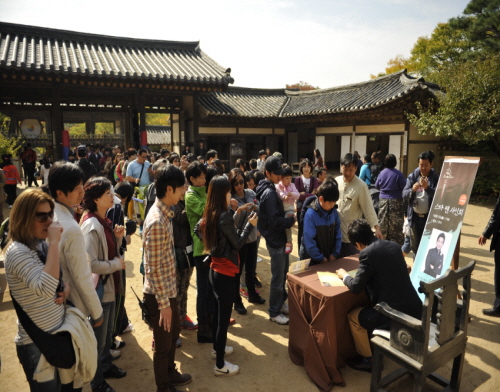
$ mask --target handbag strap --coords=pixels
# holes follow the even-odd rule
[[[144,162],[142,165],[141,171],[139,177],[139,181],[140,179],[139,183],[139,185],[141,180],[142,182],[142,176],[145,164]]]

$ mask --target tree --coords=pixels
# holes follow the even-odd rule
[[[302,81],[298,82],[300,83],[292,84],[293,85],[286,84],[286,89],[298,89],[301,91],[306,91],[319,89],[319,87],[315,87],[306,82]]]
[[[373,79],[390,74],[401,71],[401,70],[406,69],[410,73],[415,72],[415,68],[410,58],[406,58],[402,55],[398,54],[395,58],[390,59],[387,64],[389,66],[385,68],[385,72],[381,72],[376,75],[371,74],[369,78]]]
[[[430,132],[438,136],[452,137],[468,144],[474,144],[480,141],[492,141],[496,152],[500,158],[500,53],[484,58],[471,60],[451,66],[440,72],[440,85],[446,93],[438,93],[435,100],[430,102],[429,106],[425,107],[417,102],[417,114],[408,114],[409,121],[422,133]]]
[[[466,31],[469,39],[473,43],[477,45],[478,49],[485,50],[491,52],[498,52],[500,49],[500,0],[471,0],[464,10],[464,15],[450,20],[450,25],[454,28],[460,29]]]

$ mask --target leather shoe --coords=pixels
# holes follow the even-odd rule
[[[484,315],[492,317],[500,317],[500,311],[494,308],[489,308],[491,309],[483,309],[482,311]]]
[[[115,390],[105,381],[103,381],[98,387],[94,388],[92,388],[92,392],[115,392]]]
[[[116,365],[112,365],[112,367],[103,374],[104,378],[122,378],[126,376],[127,374],[127,372],[122,369],[117,367]]]
[[[346,360],[347,364],[352,368],[359,371],[363,371],[371,373],[372,371],[372,362],[370,361],[365,360],[363,357],[359,356],[354,358],[348,359]]]
[[[259,304],[260,305],[265,303],[267,301],[259,295],[254,296],[256,297],[249,297],[248,302],[251,303]]]
[[[247,314],[247,311],[243,304],[235,304],[234,307],[238,314],[243,315]]]
[[[176,368],[174,371],[169,372],[169,375],[170,383],[175,386],[179,386],[189,384],[192,380],[192,378],[190,374],[184,374],[180,373]]]

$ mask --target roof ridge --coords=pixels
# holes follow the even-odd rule
[[[233,86],[229,86],[227,90],[227,92],[237,93],[252,94],[264,94],[277,95],[281,95],[285,96],[286,94],[286,89],[284,88],[255,88],[249,87]]]
[[[37,26],[33,26],[4,22],[0,21],[0,32],[40,36],[47,38],[54,38],[66,40],[73,40],[77,41],[126,46],[155,47],[166,49],[174,49],[200,51],[200,41],[173,41],[150,39],[145,39],[126,37],[111,36],[107,35],[74,31]]]

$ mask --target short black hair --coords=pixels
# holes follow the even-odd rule
[[[111,182],[107,178],[103,177],[91,177],[86,183],[84,187],[84,193],[83,202],[84,208],[92,212],[97,211],[97,205],[95,201],[104,195],[106,191],[111,189]]]
[[[373,242],[375,238],[369,223],[363,219],[357,219],[350,224],[348,228],[348,237],[351,244],[360,243],[367,246]]]
[[[254,184],[255,184],[255,180],[253,174],[250,172],[245,172],[244,175],[244,177],[246,185],[248,184],[248,183],[251,179],[254,180]]]
[[[193,161],[195,162],[190,163],[187,168],[185,174],[187,180],[190,185],[192,185],[192,183],[190,179],[192,177],[196,179],[197,178],[202,174],[206,174],[206,166],[197,161]]]
[[[288,177],[292,176],[293,178],[293,172],[291,167],[287,164],[283,164],[282,166],[284,170],[284,174],[282,174],[282,178],[284,177]]]
[[[241,168],[239,167],[241,166],[245,167],[245,162],[244,160],[240,158],[239,160],[238,158],[235,164],[235,167],[237,168]]]
[[[358,160],[357,156],[355,154],[351,153],[347,153],[342,159],[341,161],[341,165],[347,167],[353,164],[356,166],[357,166]]]
[[[311,175],[312,173],[313,165],[311,161],[307,158],[306,158],[302,160],[299,165],[299,170],[302,175],[303,173],[303,169],[306,165],[311,167]]]
[[[266,151],[264,150],[260,150],[258,154],[259,158],[263,155],[266,155]]]
[[[423,160],[428,160],[430,164],[431,163],[432,163],[435,156],[433,152],[431,151],[425,151],[421,153],[418,158],[418,161]]]
[[[123,198],[126,198],[126,201],[129,202],[133,196],[134,190],[133,186],[127,181],[122,181],[118,183],[117,183],[115,187],[114,188],[115,193],[119,195]]]
[[[188,163],[194,162],[196,159],[195,155],[192,153],[190,153],[186,155],[186,159]]]
[[[80,158],[85,158],[87,154],[86,150],[82,149],[78,148],[80,149],[77,149],[77,156]]]
[[[180,163],[180,157],[177,153],[173,153],[166,159],[170,162],[169,163],[173,164],[173,163],[175,160],[179,160]]]
[[[140,154],[144,153],[148,154],[148,151],[144,148],[140,148],[138,151],[138,155],[142,155]]]
[[[211,158],[215,158],[218,154],[216,150],[210,149],[212,150],[210,150],[206,153],[205,160],[207,161]]]
[[[443,238],[443,243],[444,243],[446,238],[444,233],[440,233],[437,238],[436,241],[440,238]]]
[[[164,166],[160,168],[156,171],[155,176],[154,182],[156,189],[156,195],[158,199],[164,198],[167,192],[167,187],[171,186],[174,192],[177,188],[185,185],[185,177],[182,171],[178,167],[174,165],[167,166],[169,167]]]
[[[337,182],[333,179],[328,179],[322,183],[319,187],[317,193],[317,195],[318,199],[321,195],[323,197],[324,201],[333,202],[337,202],[339,198],[339,191]]]
[[[255,170],[257,167],[257,161],[256,159],[252,159],[249,161],[249,165],[250,169]]]
[[[395,155],[390,153],[386,155],[384,162],[384,166],[391,169],[395,168],[397,164],[397,160]]]
[[[206,167],[206,188],[208,191],[208,187],[213,177],[220,175],[222,175],[222,174],[218,168],[212,165]]]
[[[127,152],[127,157],[129,158],[135,155],[137,155],[137,151],[136,150],[131,148],[132,149],[128,149]]]
[[[373,162],[372,161],[370,154],[365,154],[364,157],[363,156],[365,162],[369,163]]]
[[[62,192],[66,195],[73,190],[84,181],[84,173],[78,165],[69,162],[57,161],[50,169],[48,178],[50,195],[55,199],[57,199],[57,192],[58,190]]]
[[[162,149],[160,150],[160,154],[163,158],[165,154],[169,154],[170,153],[168,149]]]
[[[253,175],[255,184],[257,186],[261,180],[264,180],[266,178],[264,174],[260,171],[255,171]]]
[[[323,167],[324,168],[319,168],[317,172],[317,176],[319,179],[319,177],[323,172],[327,172],[327,170]]]

